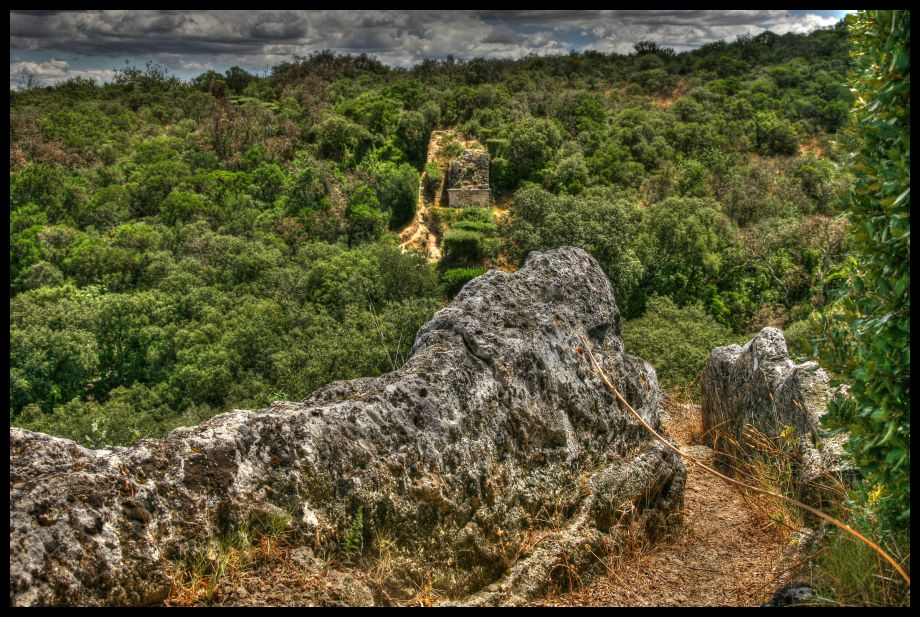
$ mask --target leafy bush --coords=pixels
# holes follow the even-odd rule
[[[796,152],[799,138],[795,127],[787,120],[781,118],[772,112],[758,112],[754,118],[754,142],[758,151],[765,155],[791,155]]]
[[[715,201],[707,199],[672,197],[653,205],[649,210],[647,218],[648,239],[654,256],[649,259],[647,276],[649,292],[670,296],[681,305],[705,298],[707,286],[717,284],[721,279],[728,260],[737,242],[736,232]]]
[[[373,139],[373,135],[365,128],[345,118],[338,116],[330,116],[321,124],[317,128],[317,140],[321,156],[347,164],[354,164],[361,158]]]
[[[513,125],[509,135],[508,158],[513,176],[517,179],[530,179],[547,165],[555,151],[561,143],[562,135],[557,123],[541,118],[528,118]]]
[[[491,208],[472,208],[457,209],[441,209],[440,217],[447,229],[442,240],[444,251],[444,266],[449,267],[460,264],[470,266],[488,261],[497,257],[498,251],[497,226],[494,222]]]
[[[440,186],[443,179],[443,176],[439,166],[434,163],[428,163],[425,168],[425,179],[424,184],[426,193],[431,197],[436,197],[435,193]]]
[[[445,287],[445,293],[449,298],[453,298],[463,287],[469,281],[485,273],[487,269],[481,268],[453,268],[445,271],[441,276],[441,280]]]
[[[387,216],[380,209],[380,203],[374,191],[366,185],[361,185],[352,195],[349,199],[347,214],[349,222],[349,238],[351,242],[377,238],[383,231]]]
[[[849,396],[836,398],[825,419],[830,427],[848,429],[850,436],[847,448],[864,473],[871,489],[876,484],[881,493],[877,504],[888,527],[908,529],[910,521],[910,84],[910,11],[864,11],[847,17],[857,72],[851,83],[858,95],[849,132],[856,153],[850,167],[855,173],[854,185],[844,204],[849,219],[852,255],[856,258],[843,295],[827,312],[825,324],[829,342],[823,349],[824,360],[850,385]]]
[[[375,170],[377,176],[375,186],[382,207],[390,211],[389,225],[391,229],[397,229],[412,220],[415,215],[418,198],[419,177],[418,172],[407,163],[403,163],[398,166],[392,163],[381,163]]]
[[[464,149],[462,144],[456,141],[452,141],[440,151],[445,156],[449,158],[455,158],[459,156],[463,153]]]
[[[817,334],[814,325],[810,319],[805,319],[794,322],[786,327],[784,331],[788,351],[795,357],[802,359],[810,359],[815,355]]]
[[[456,221],[466,221],[489,224],[494,222],[493,215],[491,209],[487,208],[470,207],[460,210]]]
[[[171,225],[181,222],[186,222],[194,218],[196,214],[205,214],[206,208],[204,201],[196,194],[173,190],[160,205],[160,216],[164,222]]]
[[[691,386],[698,390],[698,378],[708,361],[712,350],[716,347],[737,342],[737,337],[727,328],[718,323],[699,305],[688,305],[680,308],[668,297],[653,296],[648,300],[643,317],[623,322],[623,337],[627,352],[642,357],[656,369],[661,387],[667,388]]]
[[[444,254],[445,263],[474,263],[480,261],[484,255],[484,237],[482,233],[453,227],[444,234],[442,239]]]
[[[482,234],[494,235],[497,230],[497,225],[490,222],[489,223],[476,221],[460,220],[451,225],[451,229],[460,230],[464,230],[481,233]]]

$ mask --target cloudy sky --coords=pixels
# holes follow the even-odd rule
[[[763,31],[803,33],[835,24],[847,11],[740,10],[736,11],[179,11],[110,11],[10,11],[10,84],[12,88],[29,77],[48,85],[76,76],[109,80],[113,69],[132,64],[141,67],[150,59],[163,65],[180,78],[190,78],[212,68],[222,72],[235,64],[258,74],[296,54],[305,55],[315,50],[330,49],[345,53],[368,53],[393,66],[410,66],[426,58],[457,57],[519,57],[532,53],[547,55],[587,49],[628,54],[639,40],[650,40],[682,52],[719,39],[731,41],[741,34],[755,35]]]

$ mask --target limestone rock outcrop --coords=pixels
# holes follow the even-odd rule
[[[714,349],[703,375],[701,383],[701,412],[706,442],[717,451],[717,460],[730,466],[732,457],[747,454],[757,446],[752,443],[751,429],[772,440],[782,435],[781,443],[793,456],[797,484],[802,488],[827,473],[839,476],[849,474],[850,466],[843,454],[844,435],[829,436],[822,428],[821,419],[835,393],[824,370],[815,362],[796,364],[790,359],[782,331],[768,326],[744,346],[730,345]]]
[[[660,430],[658,378],[647,362],[623,352],[619,314],[610,284],[595,260],[580,249],[565,247],[545,253],[532,253],[517,274],[492,271],[468,283],[452,303],[420,329],[406,365],[387,375],[329,384],[299,403],[279,402],[257,411],[234,410],[194,427],[176,429],[163,440],[142,440],[132,447],[90,450],[67,440],[15,428],[10,429],[10,605],[140,605],[160,603],[169,592],[168,561],[183,559],[205,540],[260,518],[287,514],[293,535],[305,545],[334,555],[356,520],[361,520],[365,552],[372,555],[379,537],[394,541],[446,596],[464,604],[511,604],[535,596],[567,566],[590,563],[616,540],[616,530],[631,516],[652,534],[673,528],[682,507],[685,470],[679,458],[649,436],[593,374],[579,336],[585,336],[608,375],[649,423]]]

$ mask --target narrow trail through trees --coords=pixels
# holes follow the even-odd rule
[[[425,174],[421,173],[419,184],[417,209],[414,219],[400,234],[400,247],[403,251],[416,250],[425,254],[429,261],[439,261],[442,255],[440,247],[440,241],[436,224],[429,216],[424,187],[425,179]],[[436,162],[437,155],[440,149],[442,137],[448,134],[450,130],[434,130],[431,135],[428,147],[426,163]],[[435,206],[439,197],[443,191],[446,175],[442,173],[442,180],[435,194],[434,202]]]
[[[685,526],[674,540],[637,548],[629,554],[609,561],[606,575],[596,578],[584,588],[546,599],[542,604],[553,606],[760,606],[768,600],[777,587],[778,565],[787,545],[786,540],[755,499],[693,465],[687,465],[688,474],[685,495]],[[695,443],[699,434],[699,408],[694,405],[671,404],[669,408],[670,419],[666,422],[668,433],[677,440],[685,454],[708,464],[712,451]]]

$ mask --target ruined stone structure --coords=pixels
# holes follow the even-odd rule
[[[487,152],[476,150],[465,150],[460,156],[449,164],[447,183],[448,203],[450,207],[465,207],[469,206],[488,207],[491,203],[491,193],[489,181],[489,166],[490,158]]]

